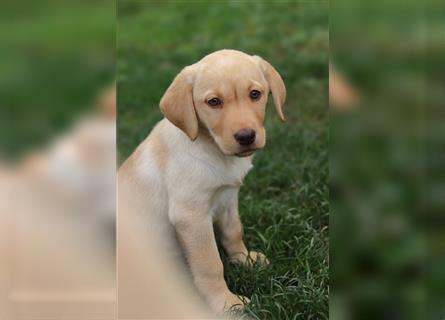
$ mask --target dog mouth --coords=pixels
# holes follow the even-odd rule
[[[257,150],[259,149],[246,149],[248,150],[244,150],[236,153],[234,155],[238,157],[246,157],[251,155]]]

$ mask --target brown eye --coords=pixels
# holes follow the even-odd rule
[[[261,96],[261,92],[257,90],[252,90],[250,93],[250,98],[253,100],[258,100]]]
[[[219,98],[215,97],[210,99],[207,102],[208,105],[212,107],[217,107],[221,105],[222,103],[222,102]]]

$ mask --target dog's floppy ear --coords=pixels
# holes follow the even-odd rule
[[[192,67],[189,66],[183,69],[175,78],[164,94],[160,102],[160,108],[165,117],[176,126],[188,135],[191,140],[196,140],[198,133],[198,122],[195,110],[193,98],[193,83],[194,79]]]
[[[272,65],[268,62],[258,56],[252,56],[259,65],[265,77],[268,82],[270,89],[271,90],[276,111],[281,121],[285,121],[283,110],[284,105],[286,98],[286,90],[284,82],[280,75]]]

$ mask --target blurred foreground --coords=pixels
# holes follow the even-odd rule
[[[100,100],[98,112],[85,117],[72,129],[59,138],[43,151],[30,154],[14,166],[3,164],[0,168],[0,217],[1,259],[0,282],[2,294],[0,301],[1,319],[69,318],[88,319],[114,318],[115,300],[115,162],[115,91],[111,90]]]

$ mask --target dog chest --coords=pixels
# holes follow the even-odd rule
[[[236,206],[237,202],[239,187],[229,186],[223,186],[225,187],[218,188],[213,196],[211,206],[210,213],[213,219],[216,219],[217,216],[232,207]]]

